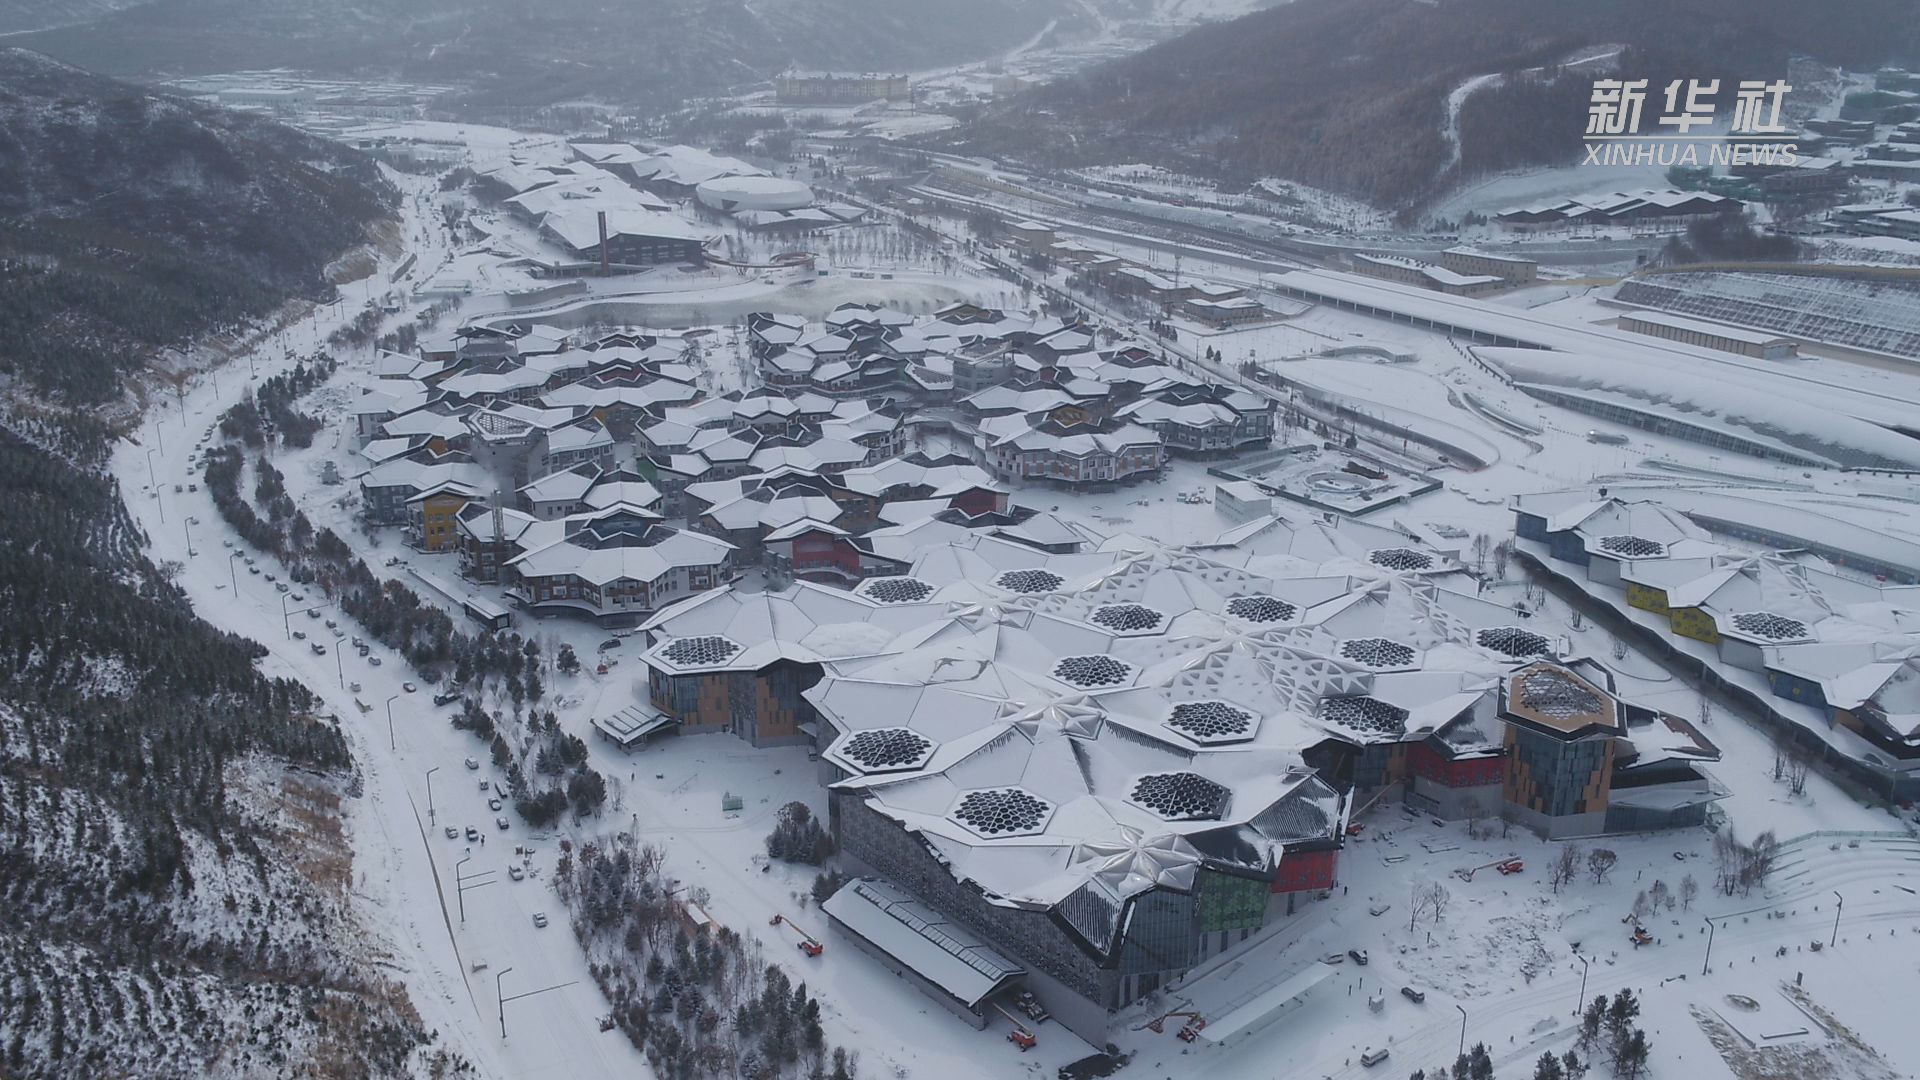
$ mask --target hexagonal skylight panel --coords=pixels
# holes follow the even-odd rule
[[[1356,731],[1376,734],[1399,735],[1405,733],[1409,711],[1394,705],[1368,696],[1337,696],[1324,699],[1320,707],[1321,717],[1328,722]]]
[[[907,728],[882,728],[856,732],[839,747],[839,754],[869,773],[896,771],[918,768],[931,757],[936,744],[919,733]]]
[[[1107,604],[1095,609],[1088,618],[1095,625],[1120,633],[1141,633],[1159,629],[1166,620],[1165,615],[1156,610],[1137,603]]]
[[[1229,789],[1192,771],[1142,776],[1136,783],[1129,797],[1131,801],[1170,821],[1217,820],[1224,814],[1230,795]]]
[[[1030,569],[1003,572],[993,581],[997,587],[1012,592],[1026,594],[1036,594],[1056,590],[1064,583],[1064,579],[1059,575],[1043,569]]]
[[[677,667],[695,667],[722,664],[741,651],[741,646],[722,636],[698,636],[673,640],[662,649],[660,655]]]
[[[1342,641],[1338,647],[1339,655],[1346,660],[1367,667],[1383,670],[1399,669],[1412,666],[1417,652],[1410,646],[1387,638],[1362,638]]]
[[[1433,557],[1427,553],[1405,548],[1387,548],[1371,551],[1368,556],[1370,562],[1383,568],[1396,571],[1415,571],[1431,569],[1435,564]]]
[[[867,579],[856,589],[856,593],[876,602],[887,604],[900,604],[924,601],[936,591],[933,585],[920,579],[904,576]]]
[[[1809,627],[1800,620],[1767,612],[1734,613],[1731,620],[1734,629],[1753,636],[1775,641],[1793,640],[1809,636]]]
[[[1479,630],[1474,639],[1479,646],[1517,659],[1547,655],[1551,650],[1550,640],[1537,633],[1517,627],[1493,627]]]
[[[1192,741],[1203,744],[1227,743],[1245,741],[1253,737],[1258,721],[1253,713],[1223,701],[1206,700],[1177,703],[1165,723]]]
[[[1658,541],[1631,535],[1615,535],[1600,538],[1599,547],[1608,553],[1631,558],[1638,558],[1662,556],[1666,553],[1665,545]]]
[[[1521,680],[1521,704],[1526,708],[1542,715],[1563,721],[1585,716],[1602,715],[1604,705],[1599,695],[1564,672],[1548,667],[1524,673]]]
[[[1298,615],[1298,608],[1295,604],[1270,596],[1243,596],[1230,599],[1226,606],[1226,613],[1233,617],[1256,623],[1273,623],[1290,621]]]
[[[950,813],[952,819],[980,835],[988,838],[1029,835],[1042,831],[1053,810],[1051,804],[1022,788],[1011,787],[970,791],[964,795]]]
[[[1053,670],[1054,677],[1083,689],[1090,689],[1122,685],[1128,678],[1132,669],[1128,664],[1111,656],[1103,655],[1069,656],[1058,661]]]

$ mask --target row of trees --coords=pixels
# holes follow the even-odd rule
[[[685,891],[665,875],[662,853],[627,837],[608,845],[585,843],[575,861],[564,854],[555,874],[555,887],[567,906],[573,928],[587,953],[592,975],[611,1005],[611,1020],[648,1059],[656,1074],[666,1080],[699,1080],[705,1078],[856,1080],[859,1055],[826,1043],[820,1000],[766,958],[760,942],[721,926],[690,934],[685,905],[705,903],[704,890]]]

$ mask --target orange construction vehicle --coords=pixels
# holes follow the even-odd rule
[[[1037,1045],[1037,1038],[1034,1033],[1024,1026],[1019,1019],[998,1004],[993,1002],[992,1007],[1008,1019],[1013,1025],[1012,1029],[1008,1032],[1007,1039],[1019,1047],[1023,1053]]]
[[[1194,1015],[1187,1022],[1176,1034],[1181,1041],[1190,1043],[1196,1040],[1200,1033],[1207,1026],[1207,1021],[1199,1015]]]
[[[779,926],[783,924],[793,929],[801,938],[798,944],[798,949],[810,957],[819,957],[824,950],[824,945],[803,930],[783,915],[776,913],[770,921],[769,926]]]
[[[1200,1027],[1205,1027],[1205,1022],[1197,1011],[1173,1011],[1161,1015],[1147,1022],[1145,1028],[1156,1033],[1162,1033],[1167,1020],[1178,1017],[1187,1018],[1187,1024],[1181,1030],[1192,1027],[1197,1020]]]
[[[1524,868],[1523,860],[1516,858],[1497,864],[1495,869],[1504,876],[1522,872]]]

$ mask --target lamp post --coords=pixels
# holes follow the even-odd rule
[[[1706,976],[1709,970],[1711,951],[1715,926],[1713,917],[1705,916],[1709,931],[1706,949],[1706,954],[1703,960],[1702,976]]]
[[[292,640],[290,625],[290,611],[288,604],[291,598],[289,593],[282,593],[283,621],[283,631],[288,640]]]
[[[337,676],[340,688],[344,690],[343,654],[336,641],[333,651],[336,659]]]
[[[190,530],[190,523],[187,519],[183,519],[183,533],[186,543],[188,558],[196,557],[198,553],[194,550]]]
[[[440,767],[429,767],[425,773],[425,779],[429,805],[429,812],[430,826],[437,825],[437,820],[434,805],[431,777]]]
[[[236,560],[242,556],[242,552],[236,550],[230,554],[229,560],[230,568],[230,578],[234,594],[237,597],[238,592],[237,587],[237,571]]]
[[[1584,1008],[1584,995],[1587,983],[1588,972],[1590,968],[1590,960],[1582,954],[1575,953],[1575,957],[1580,960],[1583,966],[1579,998],[1574,1015],[1579,1016]]]
[[[493,883],[492,871],[482,871],[470,876],[462,873],[459,868],[474,857],[469,846],[464,857],[456,862],[456,886],[462,923],[464,924],[464,892],[471,888],[476,888]],[[487,880],[477,880],[483,878]]]
[[[150,486],[157,491],[158,485],[153,467],[152,460],[153,455],[158,451],[153,448],[146,449],[146,459],[149,470],[150,482]]]
[[[392,703],[400,697],[397,693],[386,700],[386,710],[389,723],[390,745],[390,750],[397,750],[397,745],[394,734],[393,717],[391,707]]]
[[[1836,889],[1834,892],[1837,901],[1834,925],[1829,944],[1831,947],[1837,943],[1837,932],[1840,920],[1841,911],[1844,903],[1844,899]]]
[[[507,1037],[504,1019],[504,999],[501,981],[506,973],[514,969],[509,967],[499,971],[496,975],[496,996],[503,1041]]]
[[[1465,1041],[1468,1015],[1464,1007],[1456,1003],[1455,1006],[1462,1016],[1462,1022],[1459,1046],[1459,1054],[1464,1056],[1465,1050]]]
[[[160,451],[150,447],[147,451],[147,462],[149,470],[150,481],[161,523],[164,523],[164,501],[160,496],[160,486],[157,481],[153,468],[152,459],[154,454]],[[156,436],[159,428],[156,423]]]

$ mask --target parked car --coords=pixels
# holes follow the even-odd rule
[[[1343,964],[1346,960],[1346,956],[1340,953],[1331,953],[1321,957],[1321,962],[1330,965]]]
[[[1368,909],[1370,915],[1377,917],[1391,909],[1391,904],[1382,902],[1370,905]]]
[[[295,602],[303,602],[305,598],[303,593],[298,591],[291,592],[291,599]]]
[[[487,800],[489,810],[495,812],[499,812],[504,805],[500,799],[491,797]]]
[[[509,864],[507,870],[508,875],[512,881],[521,881],[526,877],[525,872],[519,865]]]
[[[1426,996],[1424,992],[1409,986],[1403,986],[1400,990],[1401,995],[1405,997],[1409,1000],[1417,1004],[1423,1004],[1425,1000]]]
[[[543,912],[535,912],[532,916],[532,920],[535,927],[545,929],[548,925],[548,916]]]
[[[464,762],[465,766],[470,770],[478,770],[480,766],[478,761],[472,757],[467,757]]]
[[[449,825],[444,830],[446,838],[451,839],[459,839],[460,833],[457,827]]]
[[[403,682],[403,690],[407,693],[413,693],[417,691],[416,685],[411,682]]]
[[[470,826],[465,829],[465,838],[469,841],[477,841],[480,835],[477,828]]]
[[[498,828],[503,831],[510,829],[510,822],[508,818],[502,815],[496,817],[495,822]]]
[[[309,608],[307,612],[308,617],[313,620],[319,620],[321,617],[321,611],[317,608]]]
[[[258,576],[261,572],[258,566],[248,565],[249,573]]]
[[[309,645],[312,651],[315,655],[323,656],[326,655],[328,651],[325,645],[318,642],[313,642]]]
[[[609,638],[598,645],[600,650],[608,650],[620,648],[623,643],[619,638]]]
[[[1362,949],[1350,949],[1347,955],[1358,965],[1367,965],[1369,961],[1367,950]]]
[[[1390,1055],[1388,1048],[1370,1049],[1364,1052],[1360,1058],[1362,1065],[1369,1068],[1387,1060]]]
[[[367,655],[368,664],[373,667],[377,667],[382,666],[382,661],[379,656]]]
[[[283,593],[287,593],[289,588],[287,584],[283,582],[275,582],[276,591]],[[265,575],[268,580],[273,580],[273,575],[269,573]]]
[[[450,704],[459,700],[459,694],[456,692],[450,691],[436,694],[433,699],[435,706],[444,706]]]
[[[305,640],[307,636],[305,632],[301,630],[292,630],[292,637],[297,640]]]

